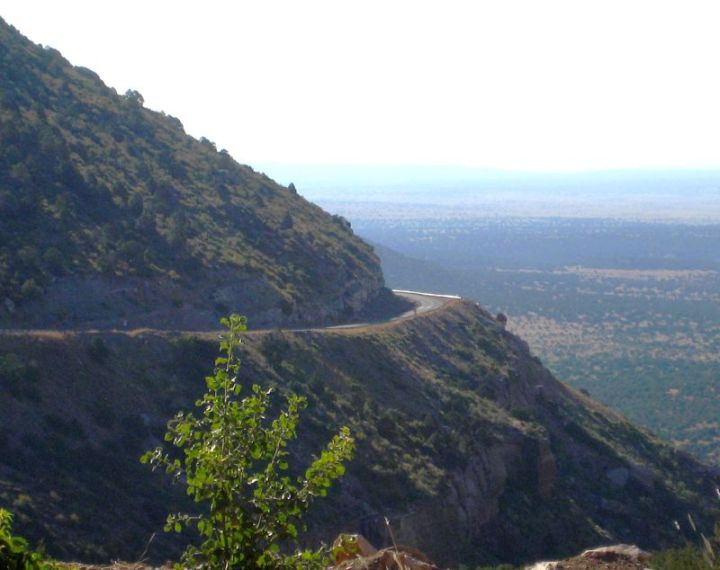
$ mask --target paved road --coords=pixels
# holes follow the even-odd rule
[[[324,330],[336,330],[366,328],[393,322],[410,319],[422,314],[428,313],[442,308],[449,303],[462,298],[456,295],[448,295],[402,290],[392,290],[395,294],[406,299],[415,304],[415,308],[389,319],[354,323],[324,327],[313,328],[285,329],[294,332],[320,332]],[[183,331],[179,330],[165,331],[147,328],[142,328],[133,330],[119,329],[98,330],[92,329],[69,330],[65,329],[0,329],[0,334],[50,336],[68,333],[122,333],[132,335],[155,332],[194,333],[209,333],[213,331]],[[247,332],[260,332],[273,329],[251,329]]]
[[[441,308],[451,301],[459,300],[461,297],[454,295],[448,295],[428,293],[404,290],[393,290],[393,293],[408,300],[416,305],[415,308],[395,317],[381,321],[365,322],[331,326],[318,329],[308,329],[311,330],[322,330],[326,329],[330,330],[359,328],[370,327],[381,324],[413,318],[417,315],[430,312]]]
[[[460,300],[461,296],[455,295],[437,294],[403,290],[392,290],[397,295],[403,297],[417,304],[416,310],[408,311],[398,318],[405,318],[416,314],[428,312],[441,308],[453,300]]]

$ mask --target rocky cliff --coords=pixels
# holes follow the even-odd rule
[[[672,523],[692,513],[701,525],[711,515],[712,475],[697,461],[629,424],[625,419],[557,382],[521,342],[473,303],[456,302],[442,310],[410,320],[363,329],[296,333],[278,331],[248,333],[244,347],[244,380],[306,395],[311,402],[302,422],[295,456],[307,460],[340,424],[349,424],[358,442],[358,452],[341,483],[314,513],[311,538],[331,540],[341,531],[361,532],[379,547],[388,542],[383,517],[388,516],[398,542],[419,547],[441,565],[557,558],[600,543],[632,542],[648,549],[681,540]],[[203,388],[202,378],[217,351],[214,337],[141,332],[130,334],[61,334],[0,336],[1,365],[0,503],[18,512],[18,531],[45,540],[51,553],[80,559],[138,558],[151,534],[160,529],[166,513],[183,502],[182,494],[137,463],[137,456],[160,441],[166,420],[178,409],[189,409]],[[184,538],[159,534],[150,547],[150,557],[161,560],[176,553]]]

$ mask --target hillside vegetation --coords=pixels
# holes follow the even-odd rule
[[[293,453],[304,463],[341,425],[349,425],[358,445],[356,454],[339,486],[315,512],[309,541],[331,540],[341,531],[361,531],[376,545],[390,542],[382,517],[389,516],[397,541],[418,546],[442,564],[519,561],[568,555],[599,543],[634,542],[647,549],[676,543],[684,537],[673,528],[674,519],[684,525],[690,511],[701,526],[709,518],[714,489],[709,472],[702,465],[635,427],[621,417],[557,382],[528,352],[525,345],[472,303],[456,302],[452,307],[410,320],[366,329],[318,333],[258,332],[246,334],[241,375],[244,383],[258,383],[305,396],[309,403]],[[0,444],[0,504],[16,512],[18,532],[46,542],[50,553],[63,559],[106,560],[111,558],[138,559],[153,532],[161,531],[166,512],[192,509],[180,491],[138,464],[138,455],[158,444],[168,419],[178,410],[189,410],[202,391],[217,348],[214,336],[143,332],[133,336],[116,333],[56,333],[0,336],[2,433]],[[178,555],[185,538],[159,534],[150,545],[149,554],[155,561]]]
[[[208,140],[188,137],[178,119],[144,108],[141,94],[132,90],[120,96],[89,69],[71,66],[56,50],[32,44],[0,18],[0,326],[50,326],[54,327],[140,325],[196,327],[214,327],[218,316],[233,310],[249,314],[255,324],[319,322],[352,316],[377,294],[383,280],[373,249],[357,238],[343,218],[330,216],[289,189],[238,163]]]
[[[560,380],[587,391],[595,398],[685,450],[716,464],[720,461],[720,393],[717,388],[720,351],[720,225],[647,222],[601,219],[489,219],[486,212],[466,208],[463,219],[442,218],[437,214],[413,216],[404,205],[384,205],[381,220],[376,206],[362,204],[349,208],[331,210],[350,217],[358,234],[374,243],[381,260],[386,281],[391,287],[451,291],[508,315],[511,330],[522,337]],[[690,196],[690,188],[678,187],[677,196]],[[650,194],[647,201],[657,203],[659,198]],[[394,250],[379,244],[391,244]]]
[[[204,141],[186,136],[178,120],[144,108],[142,96],[134,90],[119,96],[88,69],[74,68],[55,51],[34,45],[0,20],[0,508],[14,512],[13,532],[45,544],[51,557],[101,562],[116,559],[177,560],[190,537],[161,533],[167,512],[192,512],[196,507],[182,490],[138,463],[142,453],[160,445],[169,417],[195,407],[218,351],[215,333],[176,331],[216,329],[219,314],[247,313],[251,327],[340,321],[357,315],[382,293],[383,279],[376,256],[341,217],[333,217]],[[342,481],[310,515],[309,543],[333,539],[340,531],[361,532],[377,546],[389,544],[387,517],[398,542],[418,546],[443,565],[515,562],[558,557],[603,542],[634,542],[647,549],[681,542],[688,512],[702,528],[718,513],[711,506],[716,487],[708,468],[554,379],[524,343],[474,303],[457,300],[436,311],[405,320],[354,329],[264,330],[243,334],[241,383],[295,394],[308,403],[288,465],[306,465],[340,427],[348,425],[357,449]]]

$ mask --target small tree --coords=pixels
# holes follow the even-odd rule
[[[7,570],[57,570],[57,565],[51,561],[45,559],[43,553],[39,551],[32,551],[29,546],[27,541],[23,538],[12,534],[12,514],[4,509],[0,509],[0,568]]]
[[[240,399],[241,387],[238,381],[240,333],[246,329],[245,318],[235,315],[220,321],[229,331],[221,337],[220,347],[222,355],[216,359],[214,375],[206,378],[208,390],[197,403],[203,414],[197,417],[189,413],[179,413],[169,423],[165,439],[183,451],[183,459],[173,458],[160,448],[147,452],[141,459],[142,463],[150,462],[154,468],[161,467],[187,485],[187,492],[197,502],[206,503],[206,509],[199,515],[177,514],[168,517],[165,529],[179,532],[188,527],[196,527],[203,540],[199,547],[188,546],[179,566],[205,569],[320,568],[325,561],[326,552],[323,548],[283,554],[280,545],[287,543],[297,544],[299,528],[304,528],[301,518],[315,497],[326,495],[331,482],[344,474],[343,462],[351,458],[355,444],[346,426],[342,428],[303,475],[293,481],[288,475],[288,443],[295,438],[299,413],[307,404],[303,397],[292,395],[287,398],[287,408],[271,421],[266,416],[270,403],[271,390],[254,385],[250,395]]]

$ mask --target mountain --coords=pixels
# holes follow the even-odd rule
[[[293,187],[285,188],[247,166],[240,165],[211,142],[186,135],[178,119],[144,108],[141,94],[132,90],[121,96],[105,85],[93,71],[70,65],[56,50],[35,45],[0,19],[0,327],[89,327],[148,326],[186,328],[215,328],[218,316],[233,310],[247,314],[255,325],[336,321],[356,314],[378,294],[383,282],[378,260],[370,247],[355,236],[345,219],[329,215],[299,196]]]
[[[397,541],[419,547],[440,564],[522,561],[568,555],[600,543],[629,542],[651,550],[683,540],[672,521],[685,525],[690,512],[701,527],[713,516],[714,482],[709,469],[583,395],[556,381],[521,341],[473,303],[461,300],[437,311],[408,320],[356,329],[309,332],[272,331],[247,333],[243,350],[242,381],[307,395],[310,405],[301,421],[296,456],[304,465],[340,425],[349,424],[359,447],[341,483],[314,512],[311,538],[330,540],[340,531],[361,532],[378,546],[389,541],[382,517],[389,517]],[[161,442],[167,420],[179,409],[191,410],[217,350],[215,336],[141,331],[134,334],[68,332],[0,335],[1,422],[0,459],[0,502],[18,513],[18,531],[45,542],[52,555],[82,560],[138,559],[153,533],[158,532],[147,553],[153,561],[175,556],[184,538],[160,532],[166,514],[188,504],[181,490],[137,462],[140,454]]]
[[[252,326],[331,322],[356,315],[380,296],[383,278],[375,255],[342,218],[333,217],[204,141],[185,136],[178,120],[145,109],[137,91],[119,97],[88,70],[72,67],[55,51],[33,45],[4,23],[0,23],[0,504],[17,514],[17,532],[44,543],[52,556],[90,561],[144,558],[159,561],[176,557],[188,537],[161,532],[166,513],[192,507],[182,490],[138,462],[139,454],[161,443],[167,420],[179,410],[190,410],[206,386],[203,381],[217,354],[216,333],[176,331],[215,329],[217,315],[230,311],[247,313]],[[360,531],[378,546],[388,542],[386,515],[399,542],[417,545],[441,564],[476,564],[558,557],[601,542],[633,542],[649,549],[685,540],[672,523],[685,524],[689,512],[702,528],[714,518],[714,472],[553,378],[523,342],[473,302],[454,300],[428,313],[347,329],[261,330],[247,333],[243,349],[243,381],[306,395],[311,404],[300,424],[298,444],[291,450],[297,463],[304,465],[339,426],[349,424],[359,447],[345,477],[313,514],[309,539],[331,539],[341,531]]]

